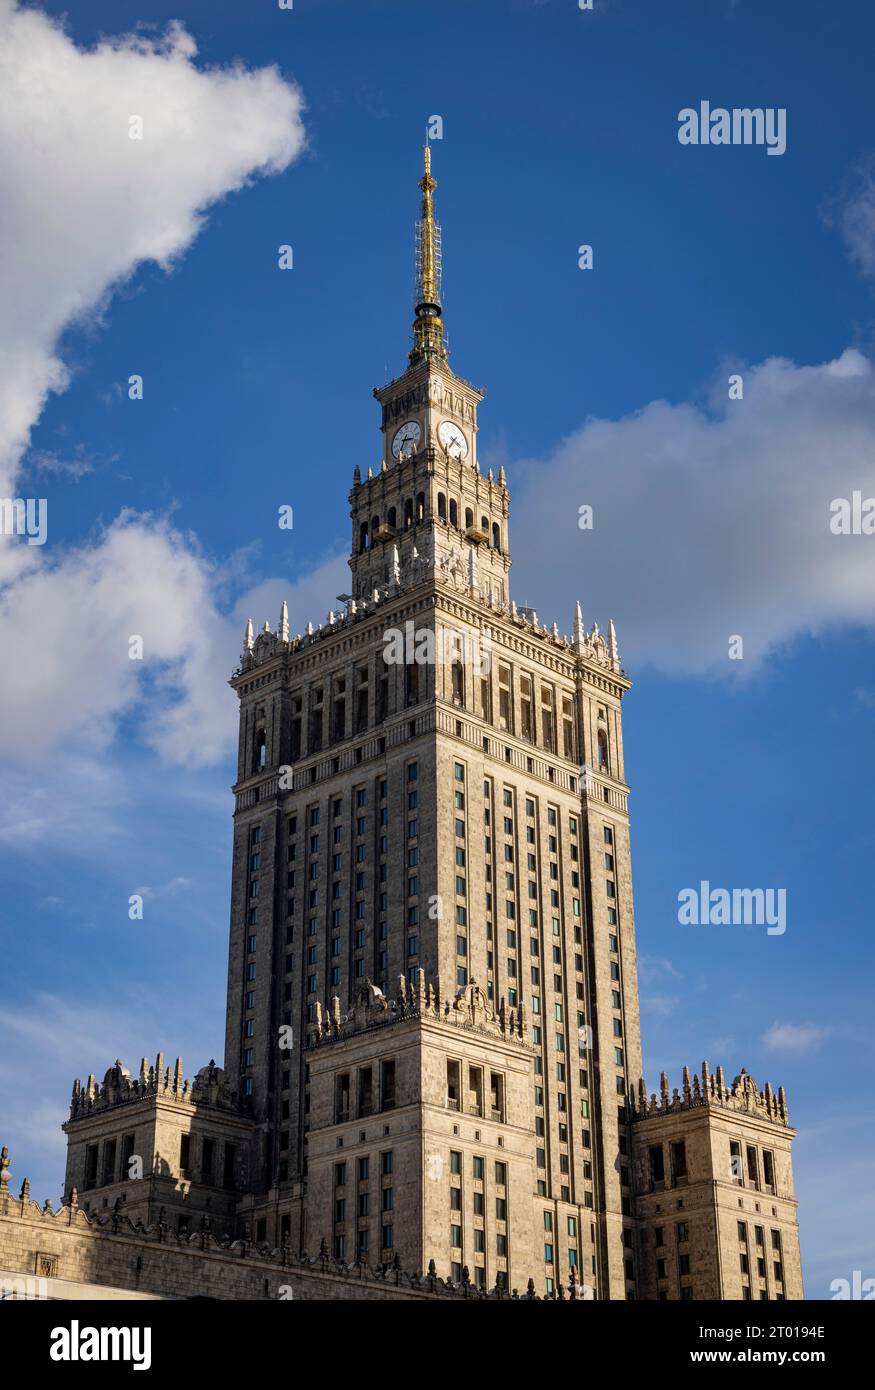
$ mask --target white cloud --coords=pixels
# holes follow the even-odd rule
[[[870,157],[857,164],[844,179],[842,191],[823,212],[829,226],[837,225],[846,245],[850,257],[862,274],[869,276],[875,275],[875,159]]]
[[[104,39],[93,50],[79,50],[58,24],[36,9],[20,9],[10,0],[0,0],[0,182],[4,190],[0,294],[4,307],[0,340],[0,495],[10,495],[14,469],[48,393],[65,388],[69,372],[57,353],[58,338],[69,326],[100,313],[111,292],[147,260],[169,268],[199,232],[205,209],[258,174],[282,171],[302,148],[301,95],[272,67],[250,72],[241,67],[197,69],[195,41],[176,23],[161,37],[127,36]],[[130,116],[143,118],[143,139],[130,139]]]
[[[59,564],[49,562],[0,591],[0,650],[17,652],[4,671],[4,718],[0,726],[0,752],[19,760],[37,761],[63,740],[74,738],[83,752],[102,753],[113,740],[120,717],[136,713],[141,740],[167,758],[190,767],[204,766],[227,754],[235,742],[235,697],[226,684],[242,648],[245,615],[276,626],[282,597],[288,599],[292,632],[325,615],[344,578],[345,563],[332,557],[297,582],[265,581],[239,599],[233,618],[218,610],[213,590],[222,590],[223,580],[188,538],[161,521],[125,513],[91,546],[67,553]],[[0,836],[25,838],[51,809],[33,788],[5,828],[0,814]],[[143,638],[143,660],[129,658],[129,637]],[[99,802],[102,798],[104,779],[97,770]]]
[[[0,496],[14,496],[21,456],[49,392],[65,389],[70,375],[57,349],[64,330],[98,320],[114,290],[149,259],[168,269],[196,237],[208,206],[260,175],[281,171],[297,156],[304,142],[301,93],[274,68],[197,68],[195,41],[175,23],[164,37],[125,36],[106,39],[83,51],[46,14],[0,0],[0,185],[5,190],[0,250]],[[170,757],[184,754],[193,763],[210,761],[225,747],[234,720],[226,680],[238,643],[210,595],[215,574],[192,542],[160,519],[124,514],[87,545],[64,552],[53,551],[49,507],[49,544],[42,548],[0,538],[0,648],[16,657],[4,667],[4,716],[0,746],[8,755],[37,755],[74,734],[93,748],[106,748],[120,716],[144,699],[150,716],[143,725],[146,740]],[[75,472],[88,464],[81,458],[71,464],[37,453],[34,465]],[[145,638],[146,661],[129,661],[126,640],[135,633]],[[143,140],[129,139],[130,116],[143,118]]]
[[[831,1027],[811,1024],[798,1024],[780,1023],[776,1021],[764,1034],[761,1041],[770,1051],[797,1054],[810,1050],[831,1033]]]
[[[560,630],[570,631],[569,595],[580,594],[588,621],[616,619],[621,652],[632,671],[647,662],[675,674],[687,672],[747,675],[767,654],[798,635],[851,624],[873,625],[875,594],[871,581],[875,536],[834,536],[830,530],[830,502],[859,488],[864,497],[875,496],[875,375],[871,361],[851,348],[835,361],[803,367],[781,358],[743,369],[744,400],[728,400],[725,374],[715,386],[709,409],[656,401],[617,421],[592,419],[544,459],[517,465],[511,532],[516,593],[537,606],[541,620],[560,619]],[[584,503],[594,506],[594,530],[577,529],[578,508]],[[744,661],[728,660],[728,640],[736,633],[744,638]]]

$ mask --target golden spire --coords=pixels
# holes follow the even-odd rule
[[[433,192],[437,184],[431,174],[430,144],[427,139],[424,148],[424,173],[419,185],[422,191],[421,213],[416,235],[416,267],[417,271],[415,320],[413,326],[414,346],[409,356],[411,364],[434,359],[446,360],[447,354],[441,317],[441,234],[439,224],[435,221]]]

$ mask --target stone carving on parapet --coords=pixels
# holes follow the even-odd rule
[[[358,989],[352,1007],[342,1014],[339,997],[335,996],[327,1008],[316,1004],[316,1026],[312,1046],[339,1040],[367,1030],[391,1025],[413,1018],[452,1024],[527,1045],[529,1033],[525,1005],[510,1009],[503,998],[495,1006],[474,979],[449,998],[443,997],[439,981],[427,983],[421,970],[415,982],[410,982],[403,976],[399,977],[395,998],[390,1001],[372,981],[366,979]]]
[[[316,1255],[246,1239],[213,1236],[208,1215],[202,1216],[199,1231],[179,1234],[161,1220],[148,1226],[122,1215],[118,1202],[112,1213],[90,1215],[80,1208],[75,1187],[68,1202],[54,1211],[48,1199],[42,1209],[30,1196],[30,1181],[25,1177],[18,1199],[9,1193],[10,1163],[7,1146],[0,1153],[0,1265],[4,1258],[4,1236],[7,1223],[19,1234],[23,1222],[31,1225],[41,1237],[72,1227],[77,1234],[112,1243],[113,1247],[132,1250],[131,1260],[139,1245],[153,1244],[196,1257],[203,1254],[226,1258],[236,1266],[245,1261],[257,1267],[259,1288],[262,1274],[292,1272],[371,1285],[378,1297],[380,1288],[389,1286],[419,1294],[457,1299],[492,1300],[569,1301],[588,1298],[588,1289],[579,1289],[573,1269],[567,1292],[559,1285],[552,1294],[539,1296],[531,1279],[524,1294],[502,1288],[480,1289],[472,1283],[466,1266],[458,1283],[438,1277],[433,1259],[424,1274],[404,1272],[398,1258],[377,1267],[360,1260],[349,1263],[329,1256],[324,1239]],[[191,1273],[194,1284],[199,1278],[200,1261]],[[11,1266],[5,1272],[6,1283],[17,1274]],[[23,1276],[33,1272],[30,1261],[26,1270],[16,1272]],[[139,1276],[132,1287],[145,1288]]]
[[[684,1067],[682,1089],[675,1087],[670,1093],[667,1073],[661,1072],[659,1097],[654,1091],[648,1099],[644,1078],[639,1080],[637,1094],[632,1096],[634,1120],[641,1120],[707,1105],[713,1105],[758,1116],[783,1125],[789,1125],[789,1115],[785,1091],[782,1085],[775,1094],[769,1081],[760,1092],[755,1079],[743,1068],[730,1087],[726,1087],[723,1066],[718,1066],[713,1074],[707,1062],[703,1062],[700,1075],[691,1075],[688,1067]]]
[[[290,635],[287,603],[283,602],[278,627],[274,633],[267,620],[256,638],[251,618],[247,623],[238,674],[262,666],[280,655],[294,652],[348,628],[376,611],[380,605],[429,578],[487,606],[527,634],[558,647],[569,657],[581,657],[618,674],[623,674],[614,622],[609,622],[607,639],[596,622],[590,631],[586,631],[579,602],[575,607],[572,636],[562,635],[555,621],[550,628],[540,623],[534,610],[519,607],[515,601],[508,602],[487,583],[481,586],[475,545],[468,546],[468,565],[464,562],[461,550],[454,543],[440,558],[436,557],[434,535],[429,533],[421,553],[415,546],[403,563],[394,547],[390,581],[373,588],[369,596],[350,597],[345,612],[330,610],[325,620],[316,626],[308,622],[303,634]]]
[[[135,1080],[118,1058],[105,1074],[102,1085],[98,1084],[93,1073],[89,1076],[84,1086],[77,1077],[73,1084],[69,1119],[74,1120],[99,1109],[106,1109],[156,1096],[226,1109],[234,1108],[233,1098],[223,1070],[212,1060],[198,1071],[193,1082],[184,1078],[181,1058],[177,1057],[173,1069],[164,1065],[164,1056],[159,1052],[155,1065],[149,1065],[146,1058],[141,1059],[139,1077]]]

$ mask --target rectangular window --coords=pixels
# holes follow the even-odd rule
[[[386,1059],[380,1063],[380,1091],[381,1109],[385,1111],[395,1108],[395,1059]],[[391,1172],[392,1152],[383,1153],[383,1173]],[[384,1163],[388,1160],[390,1166],[387,1168]]]
[[[656,1190],[664,1184],[665,1173],[664,1166],[664,1154],[662,1144],[649,1147],[649,1152],[651,1183],[651,1189]]]
[[[499,697],[499,728],[513,733],[513,704],[511,694],[511,674],[510,667],[500,663],[498,667]]]
[[[672,1179],[675,1184],[682,1180],[686,1181],[687,1171],[685,1141],[671,1141],[670,1152]]]
[[[103,1167],[103,1185],[114,1184],[116,1173],[117,1140],[113,1139],[107,1139],[104,1144]],[[190,1135],[182,1135],[181,1153],[186,1159],[185,1164],[181,1161],[180,1166],[185,1170],[189,1168],[190,1154]]]

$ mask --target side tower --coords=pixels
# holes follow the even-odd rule
[[[172,1070],[160,1052],[153,1066],[143,1058],[137,1080],[117,1061],[106,1073],[101,1086],[91,1074],[84,1085],[74,1082],[69,1119],[62,1125],[68,1140],[64,1201],[69,1203],[75,1191],[81,1208],[88,1214],[99,1215],[109,1209],[149,1226],[160,1221],[182,1235],[206,1225],[218,1236],[234,1233],[237,1196],[247,1189],[251,1123],[234,1105],[222,1070],[213,1061],[198,1071],[193,1082],[185,1079],[179,1057]]]
[[[338,1259],[398,1260],[402,1268],[422,1268],[424,1251],[456,1253],[445,1273],[459,1284],[466,1268],[475,1287],[510,1289],[528,1279],[534,1235],[531,1198],[534,1187],[532,1054],[523,1017],[514,1010],[496,1010],[475,982],[443,999],[419,970],[415,985],[399,979],[390,1002],[374,985],[364,984],[349,1012],[341,1013],[337,999],[330,1014],[319,1020],[310,1051],[311,1125],[308,1148],[307,1220]]]
[[[317,626],[292,637],[284,604],[276,631],[248,628],[241,663],[231,682],[240,699],[226,1046],[229,1082],[254,1122],[251,1216],[257,1238],[276,1239],[284,1221],[310,1250],[320,1242],[385,1263],[397,1247],[381,1245],[386,1226],[405,1233],[404,1261],[446,1275],[467,1267],[475,1283],[509,1273],[513,1284],[551,1290],[573,1277],[603,1299],[635,1296],[629,1092],[641,1064],[621,701],[630,684],[621,668],[614,630],[586,629],[578,605],[570,638],[509,598],[509,496],[503,471],[481,473],[477,455],[477,412],[484,395],[449,367],[440,299],[439,243],[429,151],[426,147],[417,246],[418,279],[412,347],[406,372],[374,393],[383,411],[379,470],[355,468],[351,493],[351,594]],[[392,1152],[394,1219],[382,1222],[376,1190],[328,1194],[331,1152],[348,1179],[360,1158],[372,1174],[377,1152]],[[513,1193],[482,1185],[484,1172],[496,1186],[504,1163]],[[435,1171],[458,1176],[459,1184],[428,1183]]]
[[[791,1152],[795,1132],[790,1126],[783,1087],[775,1096],[768,1082],[762,1092],[744,1069],[728,1089],[720,1066],[713,1075],[703,1062],[701,1080],[684,1068],[682,1091],[669,1092],[667,1075],[662,1073],[660,1095],[648,1097],[641,1081],[633,1126],[640,1250],[640,1296],[660,1300],[798,1300],[804,1298]]]

